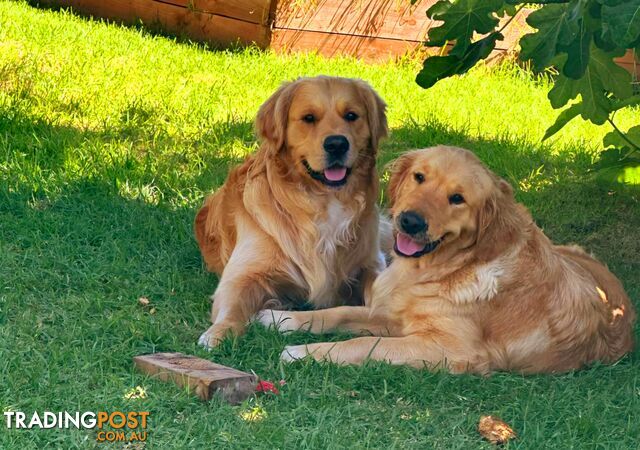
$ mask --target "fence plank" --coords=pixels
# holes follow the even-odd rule
[[[381,61],[391,59],[412,52],[421,47],[420,43],[416,41],[405,41],[396,39],[380,38],[302,30],[281,29],[275,28],[272,33],[271,48],[277,52],[300,51],[316,51],[323,56],[330,57],[341,55],[348,55],[371,61]]]
[[[194,11],[177,5],[148,0],[46,0],[46,3],[55,4],[62,6],[71,6],[81,13],[128,23],[135,23],[139,18],[147,27],[160,29],[179,36],[187,36],[192,39],[222,45],[227,45],[233,43],[250,44],[254,43],[261,48],[268,48],[270,39],[270,30],[268,26],[213,14]]]
[[[160,2],[188,8],[194,11],[214,14],[258,24],[269,25],[272,0],[170,0],[153,0]]]
[[[373,36],[398,39],[424,40],[428,29],[432,26],[433,21],[425,16],[426,11],[436,0],[419,0],[413,7],[408,0],[319,0],[314,2],[295,0],[279,0],[277,6],[275,24],[277,28],[336,33],[363,36]]]

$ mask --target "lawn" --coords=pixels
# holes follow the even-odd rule
[[[408,149],[446,143],[472,148],[491,168],[510,181],[541,227],[557,243],[579,242],[605,262],[622,279],[633,301],[640,306],[640,213],[638,190],[594,183],[588,171],[606,129],[575,121],[548,143],[539,140],[556,115],[547,102],[548,83],[510,64],[476,69],[464,77],[443,81],[426,92],[413,83],[417,63],[370,65],[351,59],[325,59],[315,56],[282,56],[251,50],[219,52],[138,30],[84,20],[71,14],[34,9],[23,2],[0,1],[0,408],[4,411],[48,411],[145,410],[151,413],[147,448],[490,448],[475,431],[480,414],[497,414],[513,426],[520,436],[509,448],[636,448],[640,439],[640,356],[638,351],[611,367],[600,366],[559,376],[454,376],[374,363],[359,368],[310,362],[282,365],[278,358],[283,345],[331,339],[298,333],[284,337],[254,325],[240,338],[228,340],[209,354],[195,344],[208,325],[209,298],[218,279],[204,270],[192,231],[192,220],[204,196],[222,184],[230,167],[256,148],[252,122],[258,107],[282,81],[302,75],[326,74],[359,77],[369,81],[388,103],[391,137],[382,144],[380,172],[384,178],[383,164]],[[182,351],[255,373],[270,381],[287,380],[280,394],[255,398],[237,407],[215,400],[205,404],[178,388],[138,374],[132,367],[131,357],[152,351]],[[97,443],[95,430],[9,430],[1,426],[0,448],[117,448],[123,445]],[[258,406],[264,413],[261,420],[249,421],[241,414]],[[147,398],[127,399],[125,394],[138,385],[145,389]],[[616,116],[621,127],[629,127],[637,110]],[[139,305],[141,295],[150,299],[149,307]]]

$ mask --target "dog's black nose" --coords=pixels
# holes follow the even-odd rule
[[[422,216],[417,213],[413,211],[405,211],[400,214],[399,219],[399,225],[401,230],[407,234],[411,235],[428,230],[428,225]]]
[[[323,144],[324,150],[332,156],[341,156],[349,150],[349,143],[346,137],[342,135],[333,135],[326,137]]]

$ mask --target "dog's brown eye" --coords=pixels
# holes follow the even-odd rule
[[[312,114],[308,114],[304,116],[303,116],[302,120],[307,123],[314,123],[315,121],[316,120],[314,115]]]
[[[424,174],[417,172],[415,174],[414,172],[414,177],[415,181],[419,184],[423,183],[425,180]]]
[[[344,119],[349,122],[352,122],[358,119],[359,117],[356,113],[352,112],[349,112],[345,114]]]
[[[458,205],[464,203],[465,201],[464,197],[460,194],[457,193],[452,195],[449,198],[449,203],[452,204]]]

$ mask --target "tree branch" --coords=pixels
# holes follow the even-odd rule
[[[523,8],[524,8],[525,4],[521,4],[515,12],[507,21],[498,31],[498,33],[502,33],[502,32],[514,19]]]

